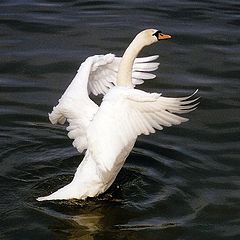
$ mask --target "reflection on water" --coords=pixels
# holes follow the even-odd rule
[[[50,227],[53,232],[63,232],[68,231],[68,239],[82,239],[94,239],[94,234],[101,232],[104,228],[104,216],[101,210],[99,210],[99,206],[96,206],[92,209],[88,209],[80,204],[76,201],[72,203],[68,202],[66,207],[64,204],[58,203],[61,207],[68,208],[71,204],[75,204],[74,205],[69,213],[60,213],[53,209],[55,208],[49,208],[49,206],[45,208],[42,207],[35,210],[43,213],[41,214],[46,214],[48,217],[57,218],[64,221],[64,226],[67,221],[68,230],[60,224],[56,224]],[[80,213],[79,207],[84,208]]]
[[[168,239],[237,239],[239,232],[239,124],[240,120],[239,107],[239,43],[240,33],[238,29],[240,4],[237,0],[173,1],[96,1],[63,1],[45,0],[17,1],[5,0],[0,2],[0,132],[0,178],[1,202],[0,239]],[[198,88],[202,100],[198,110],[189,114],[190,121],[180,126],[169,128],[147,137],[140,137],[115,182],[108,192],[96,199],[37,203],[35,197],[49,193],[70,182],[76,169],[83,157],[72,146],[66,135],[65,127],[50,125],[47,115],[70,82],[79,66],[86,57],[96,54],[114,53],[120,56],[135,34],[141,30],[150,27],[157,28],[174,36],[172,40],[145,49],[141,55],[158,54],[161,63],[156,79],[145,83],[141,88],[151,92],[156,91],[168,96],[177,96],[186,95]],[[97,103],[102,99],[96,98]]]

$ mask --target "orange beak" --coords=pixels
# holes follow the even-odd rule
[[[163,40],[172,38],[170,35],[162,33],[158,33],[158,37],[157,35],[158,40]]]

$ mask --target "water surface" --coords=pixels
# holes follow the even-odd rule
[[[239,0],[169,1],[106,1],[2,0],[0,4],[0,143],[0,189],[1,193],[0,208],[1,214],[0,239],[133,239],[212,239],[238,239],[240,234],[239,222],[240,184],[239,170],[240,146],[239,134],[240,110],[240,85],[239,81],[240,45],[239,17],[240,5]],[[156,28],[175,36],[172,40],[146,48],[140,55],[159,54],[161,63],[155,80],[146,82],[140,89],[161,92],[166,96],[180,96],[189,94],[198,88],[202,103],[197,110],[188,115],[190,121],[179,126],[164,129],[153,135],[140,137],[122,170],[112,187],[100,198],[87,201],[66,201],[38,203],[35,198],[52,192],[70,181],[83,156],[78,154],[67,137],[65,127],[50,125],[48,118],[48,114],[72,79],[81,62],[89,56],[97,54],[113,53],[120,56],[136,33],[145,28]]]

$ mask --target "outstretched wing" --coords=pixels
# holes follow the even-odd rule
[[[49,118],[52,124],[61,123],[59,124],[64,124],[67,118],[69,125],[67,128],[69,138],[74,139],[73,145],[80,152],[87,148],[86,130],[98,109],[98,106],[88,97],[91,92],[96,95],[101,94],[105,94],[116,82],[117,73],[121,59],[122,58],[116,57],[112,54],[108,54],[106,55],[97,55],[87,58],[84,63],[82,63],[76,75],[60,99],[58,105],[54,107],[52,112],[49,114]],[[151,62],[158,58],[158,56],[149,56],[151,57],[139,58],[136,59],[133,67],[133,84],[141,84],[146,79],[151,79],[156,76],[147,72],[157,70],[159,63]]]
[[[195,91],[192,95],[185,97],[176,98],[164,97],[157,93],[147,93],[140,90],[120,87],[115,88],[104,99],[107,103],[108,101],[112,102],[114,98],[115,106],[115,116],[117,113],[117,118],[116,127],[118,130],[118,132],[122,134],[121,139],[134,139],[139,135],[143,134],[147,135],[156,131],[154,129],[161,130],[165,127],[169,127],[173,125],[177,125],[188,120],[187,118],[176,115],[186,113],[194,110],[198,104],[196,101],[199,99],[197,98],[190,100],[197,91]],[[116,99],[118,100],[116,104]]]
[[[53,107],[53,111],[49,114],[49,118],[52,124],[61,123],[59,124],[64,124],[67,118],[69,125],[66,129],[69,131],[68,135],[70,139],[74,139],[73,146],[76,147],[79,152],[81,152],[87,148],[87,144],[86,133],[88,127],[90,123],[98,109],[98,106],[89,98],[87,89],[89,78],[93,63],[94,63],[92,58],[88,58],[84,63],[82,63],[76,75],[60,99],[57,106]]]
[[[177,125],[188,120],[187,118],[179,116],[178,114],[188,113],[196,108],[197,104],[196,102],[198,98],[192,99],[193,96],[196,92],[190,96],[178,98],[172,98],[164,97],[157,93],[147,93],[143,91],[126,87],[114,87],[106,94],[100,107],[94,118],[92,123],[89,128],[87,137],[89,144],[88,149],[97,163],[104,169],[111,170],[114,164],[121,164],[120,160],[127,150],[135,141],[138,135],[154,133],[156,129],[161,130],[165,127],[169,127],[173,125]],[[111,148],[109,148],[109,143],[111,143]]]
[[[121,59],[121,57],[116,57],[112,54],[108,54],[106,55],[99,55],[93,56],[94,62],[90,75],[88,85],[88,89],[89,93],[93,93],[94,95],[103,94],[105,95],[109,89],[116,85],[117,75]],[[140,58],[136,58],[133,66],[132,77],[132,82],[134,86],[142,83],[148,79],[152,79],[156,77],[155,75],[148,72],[154,71],[158,69],[159,63],[153,62],[160,56],[156,55],[152,56]]]

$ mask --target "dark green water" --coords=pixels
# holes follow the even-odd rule
[[[240,130],[239,126],[240,118],[240,37],[239,24],[240,4],[239,0],[169,1],[107,1],[1,0],[0,5],[0,192],[0,239],[120,239],[203,240],[240,239]],[[143,51],[141,55],[159,54],[161,63],[156,79],[145,83],[141,88],[145,90],[161,92],[166,96],[180,96],[189,94],[198,88],[201,101],[200,107],[189,115],[190,121],[177,127],[173,127],[146,137],[140,137],[116,181],[109,191],[99,199],[85,201],[68,201],[38,203],[35,198],[49,193],[70,181],[78,165],[83,158],[72,146],[64,127],[51,125],[48,120],[48,114],[72,79],[81,62],[88,56],[112,52],[120,56],[136,33],[145,28],[157,28],[174,36],[172,40],[148,47]]]

